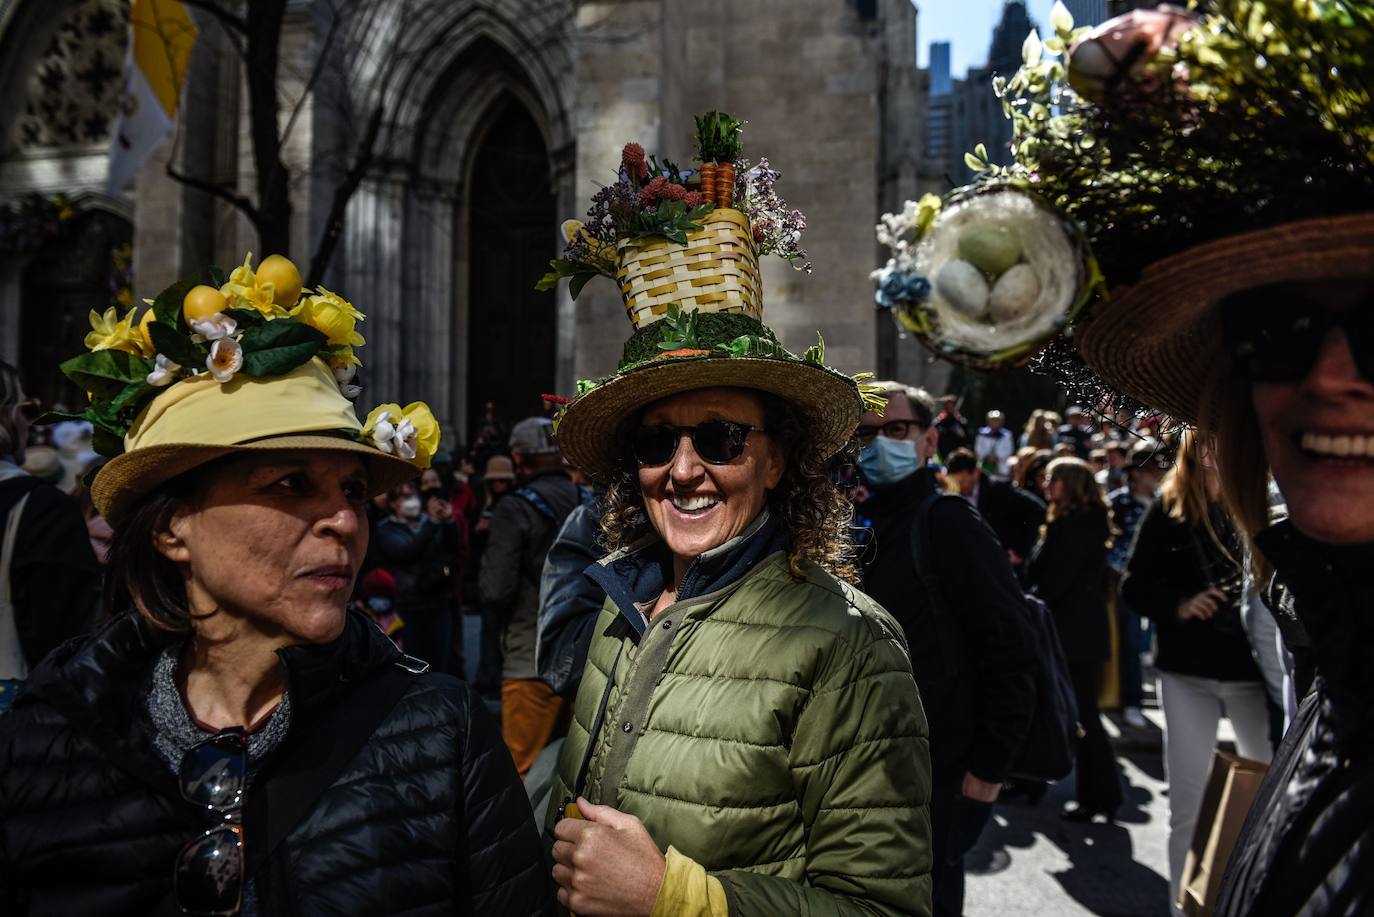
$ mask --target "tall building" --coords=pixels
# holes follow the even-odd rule
[[[1109,0],[1063,0],[1065,6],[1073,17],[1075,26],[1092,26],[1104,22],[1109,16],[1118,14],[1109,10]],[[1112,0],[1119,4],[1122,0]],[[1130,6],[1130,0],[1126,0],[1126,4]]]
[[[613,283],[591,282],[579,298],[533,291],[534,282],[561,250],[560,221],[584,213],[591,193],[614,174],[622,144],[632,139],[678,162],[690,161],[694,113],[720,108],[747,118],[746,155],[768,154],[783,176],[779,190],[810,219],[804,241],[816,270],[806,277],[777,259],[765,259],[766,318],[792,350],[801,350],[822,330],[834,365],[920,383],[927,369],[892,341],[891,322],[874,311],[870,272],[879,258],[872,230],[880,214],[916,194],[925,99],[917,90],[915,10],[910,0],[802,0],[762,3],[662,0],[294,0],[286,5],[279,86],[291,207],[288,254],[305,268],[323,236],[337,231],[338,248],[322,279],[366,311],[367,401],[427,400],[458,442],[468,441],[489,403],[507,420],[539,410],[542,392],[572,393],[576,381],[612,372],[630,328]],[[258,233],[226,199],[258,196],[242,58],[216,19],[187,4],[199,27],[176,133],[121,194],[105,194],[111,116],[120,98],[128,28],[128,0],[0,0],[0,219],[18,219],[7,205],[33,192],[65,195],[68,209],[53,234],[16,247],[0,230],[0,358],[20,362],[40,397],[66,397],[55,363],[79,350],[88,310],[108,305],[116,253],[132,245],[133,301],[211,263],[230,269],[258,246]],[[372,154],[351,177],[354,148],[375,113],[379,128]],[[358,186],[341,210],[335,193],[347,176]],[[310,77],[327,36],[333,44],[316,81]]]

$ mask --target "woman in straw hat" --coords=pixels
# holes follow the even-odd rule
[[[1066,302],[1021,293],[1047,289],[1046,226],[998,224],[987,211],[977,237],[940,231],[947,210],[915,230],[921,257],[897,266],[945,271],[951,250],[979,264],[934,276],[935,295],[901,308],[935,346],[964,342],[970,303],[993,317],[980,342],[1011,334],[1025,341],[1074,321],[1073,348],[1053,347],[1046,362],[1090,388],[1105,387],[1213,435],[1222,493],[1261,570],[1278,572],[1270,596],[1305,698],[1261,787],[1219,890],[1204,870],[1183,880],[1183,897],[1224,915],[1356,914],[1374,909],[1374,652],[1374,353],[1374,5],[1341,0],[1213,0],[1196,13],[1173,7],[1136,11],[1092,29],[1076,29],[1062,5],[1053,11],[1054,36],[1026,40],[1026,67],[998,87],[1013,123],[1015,163],[1004,170],[971,153],[985,180],[974,191],[980,197],[1018,195],[1072,223],[1071,233],[1091,247],[1085,286],[1103,295]],[[1026,304],[1027,325],[998,321],[992,301],[1005,283],[1001,304]],[[1267,493],[1271,477],[1287,502],[1287,518],[1274,524]],[[1028,272],[1009,282],[1003,271],[1028,251]]]
[[[96,444],[112,457],[92,481],[93,502],[116,529],[106,586],[111,623],[87,639],[64,644],[35,671],[11,712],[0,719],[0,895],[8,914],[232,914],[541,913],[547,904],[536,830],[512,766],[484,710],[462,684],[401,653],[362,614],[345,610],[368,541],[367,498],[419,473],[438,447],[438,428],[425,405],[383,405],[360,425],[350,401],[359,312],[327,290],[301,295],[299,276],[285,259],[269,259],[256,274],[246,262],[220,289],[181,283],[160,295],[143,322],[93,314],[90,352],[63,364],[68,376],[92,393],[85,417],[97,427]]]
[[[586,571],[610,596],[597,620],[548,818],[559,902],[575,914],[929,914],[929,763],[926,726],[900,628],[886,612],[853,588],[854,568],[847,533],[849,506],[829,478],[829,461],[846,443],[861,416],[865,395],[857,381],[825,367],[820,347],[793,357],[759,319],[755,224],[747,209],[703,210],[685,245],[652,241],[620,247],[622,287],[636,326],[616,375],[583,389],[558,419],[557,437],[568,460],[608,489],[602,528],[611,553]],[[645,257],[677,279],[656,278],[677,301],[656,310],[636,283]],[[621,180],[637,164],[628,154]],[[730,286],[743,275],[748,289]]]

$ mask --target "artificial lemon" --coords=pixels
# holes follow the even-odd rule
[[[259,284],[273,283],[274,292],[273,302],[286,309],[294,306],[300,297],[303,285],[301,274],[293,262],[281,255],[270,255],[263,260],[256,270],[256,277]]]
[[[156,353],[156,349],[150,335],[149,326],[156,318],[155,312],[152,307],[148,307],[139,322],[138,326],[144,347],[144,355],[151,355]]]
[[[566,243],[572,243],[582,232],[584,225],[582,221],[575,219],[567,219],[561,225],[561,231]]]
[[[228,308],[228,300],[220,291],[207,285],[197,285],[186,294],[183,300],[183,314],[187,322],[208,318],[214,314],[222,312]]]

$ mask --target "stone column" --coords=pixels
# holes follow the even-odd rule
[[[341,291],[369,317],[361,329],[368,343],[358,353],[364,364],[364,391],[360,399],[360,409],[384,401],[404,402],[404,364],[414,359],[404,351],[412,338],[407,328],[403,292],[402,226],[405,197],[403,178],[392,174],[377,174],[365,179],[349,202],[344,237],[332,270],[342,276]]]
[[[27,254],[17,254],[0,257],[0,359],[15,366],[19,364],[23,275],[25,266],[31,257]]]

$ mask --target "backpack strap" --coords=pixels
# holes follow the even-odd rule
[[[924,590],[937,636],[945,651],[940,655],[954,678],[960,677],[961,658],[964,654],[964,644],[946,594],[929,556],[929,546],[934,543],[931,534],[931,513],[938,502],[965,499],[961,496],[937,492],[923,499],[914,516],[911,529],[911,547],[913,563]]]
[[[557,526],[562,524],[559,516],[542,496],[532,488],[525,486],[516,489],[513,493],[531,505],[537,511]]]

